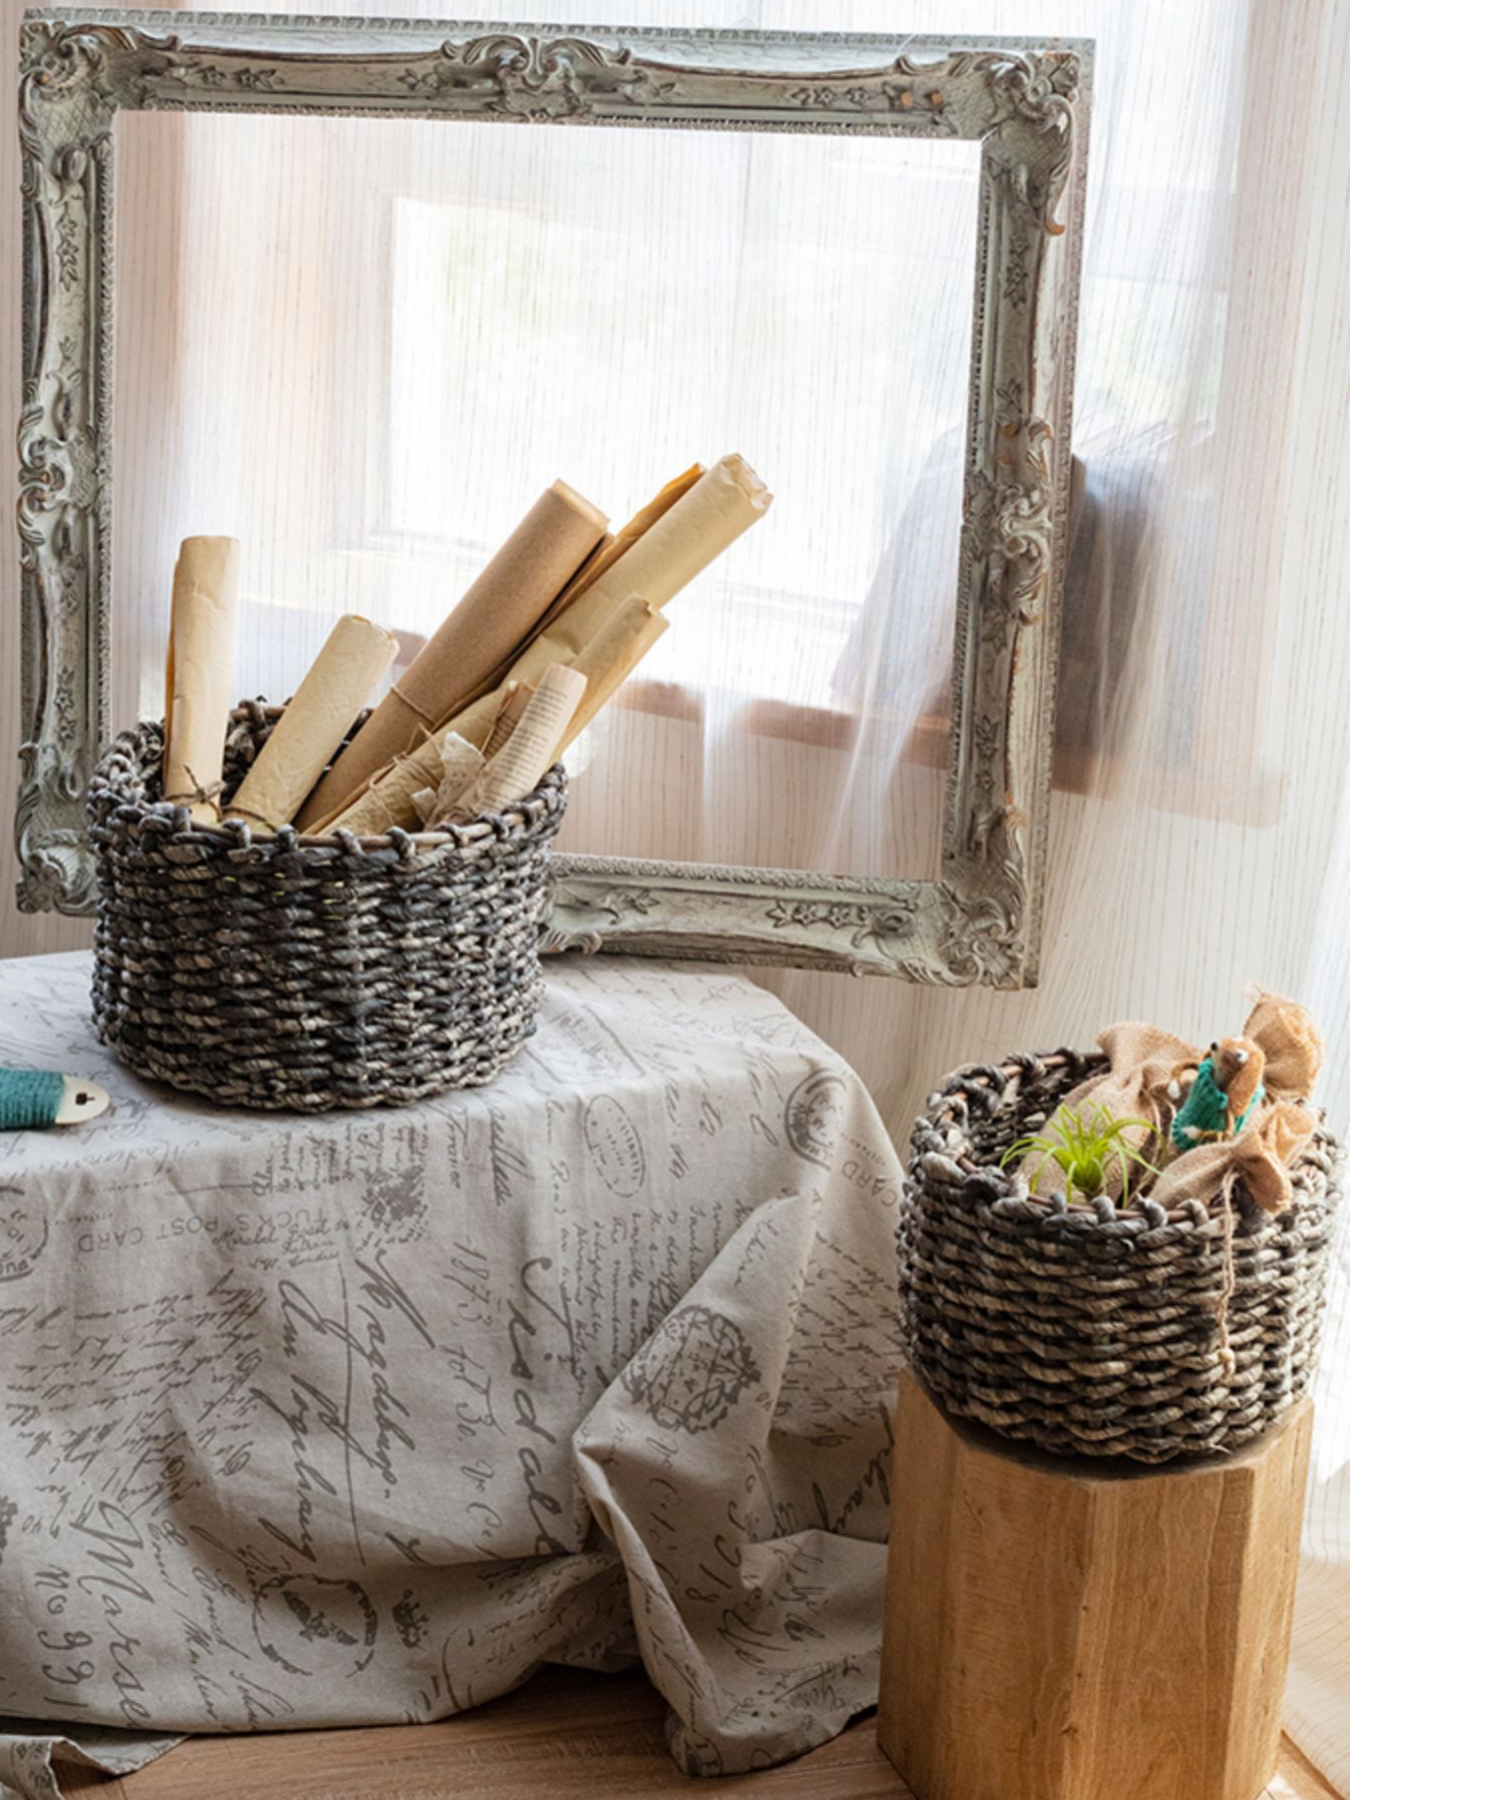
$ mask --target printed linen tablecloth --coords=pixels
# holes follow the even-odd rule
[[[103,1119],[76,1128],[0,1133],[0,1782],[27,1796],[55,1796],[54,1759],[136,1767],[184,1733],[432,1720],[503,1694],[545,1661],[610,1671],[639,1656],[668,1703],[672,1754],[691,1772],[734,1772],[775,1762],[822,1742],[876,1697],[894,1367],[894,1218],[901,1170],[871,1100],[850,1069],[770,996],[739,977],[622,961],[552,964],[538,1033],[496,1083],[405,1109],[299,1117],[220,1110],[130,1078],[91,1035],[87,955],[0,962],[0,1064],[57,1068],[102,1082],[115,1102]]]

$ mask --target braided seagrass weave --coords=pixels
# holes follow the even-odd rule
[[[1069,1204],[1061,1195],[1029,1197],[1018,1168],[1001,1172],[998,1161],[1014,1139],[1039,1130],[1065,1094],[1104,1063],[1102,1054],[1061,1051],[1052,1056],[1014,1056],[1002,1067],[970,1064],[947,1079],[915,1126],[899,1231],[901,1317],[906,1346],[915,1370],[948,1409],[1055,1452],[1156,1462],[1237,1449],[1262,1434],[1305,1392],[1313,1369],[1324,1308],[1333,1222],[1340,1202],[1338,1146],[1321,1126],[1292,1174],[1294,1202],[1273,1218],[1233,1193],[1212,1209],[1195,1200],[1169,1213],[1148,1198],[1119,1210],[1109,1199]]]
[[[538,940],[548,881],[548,846],[562,822],[567,778],[556,766],[527,798],[493,819],[417,833],[394,829],[378,837],[301,836],[291,827],[254,837],[243,823],[195,826],[184,807],[160,801],[162,727],[145,722],[117,737],[90,785],[90,839],[99,873],[92,1010],[99,1035],[133,1071],[228,1105],[310,1111],[401,1103],[491,1079],[531,1033],[541,993]],[[225,791],[230,795],[283,710],[247,702],[231,713],[224,768]]]

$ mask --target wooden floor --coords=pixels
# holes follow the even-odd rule
[[[874,1715],[867,1715],[838,1738],[792,1764],[752,1776],[698,1780],[680,1775],[665,1752],[661,1701],[639,1673],[604,1678],[550,1669],[510,1697],[431,1725],[192,1739],[138,1773],[114,1779],[71,1768],[60,1770],[64,1792],[97,1800],[482,1800],[660,1800],[667,1796],[777,1800],[909,1800],[909,1791],[876,1747]],[[1337,1800],[1293,1746],[1284,1742],[1282,1768],[1264,1800]]]

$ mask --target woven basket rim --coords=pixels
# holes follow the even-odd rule
[[[89,792],[107,800],[110,813],[129,807],[140,813],[139,821],[171,826],[177,843],[185,838],[228,849],[286,852],[307,851],[387,859],[393,852],[403,860],[447,848],[470,849],[489,838],[508,839],[527,834],[539,824],[538,809],[545,815],[560,812],[566,789],[566,770],[560,761],[550,767],[530,793],[500,811],[463,825],[447,823],[413,832],[396,825],[379,834],[355,834],[347,830],[304,835],[289,823],[273,829],[251,827],[246,820],[233,820],[209,824],[193,820],[188,807],[180,802],[134,800],[104,779],[103,762],[90,779]],[[232,723],[251,723],[257,715],[275,724],[287,708],[258,701],[243,701],[227,715]],[[138,755],[138,735],[144,727],[162,728],[162,721],[144,719],[118,733],[108,748]]]
[[[1051,1196],[1041,1197],[995,1194],[993,1201],[1004,1200],[1008,1207],[1026,1208],[1038,1222],[1056,1219],[1072,1226],[1099,1227],[1139,1221],[1141,1229],[1158,1230],[1168,1225],[1202,1224],[1210,1217],[1207,1205],[1196,1198],[1165,1209],[1147,1195],[1123,1208],[1107,1197],[1076,1200],[1063,1196],[1064,1203],[1060,1209]],[[999,1077],[1002,1086],[1036,1068],[1056,1069],[1072,1063],[1098,1066],[1108,1064],[1108,1054],[1100,1048],[1085,1050],[1058,1050],[992,1064],[965,1063],[947,1075],[928,1101],[936,1122],[962,1131],[969,1142],[973,1136],[967,1124],[960,1125],[948,1109],[939,1110],[943,1101],[962,1092],[966,1084],[992,1085],[989,1078]],[[961,1189],[972,1181],[1001,1181],[1005,1176],[993,1165],[975,1162],[964,1153],[951,1158],[964,1180],[946,1185]],[[1326,1127],[1326,1110],[1311,1107],[1317,1118],[1312,1144],[1337,1163],[1341,1152],[1338,1141]],[[1296,1198],[1281,1216],[1294,1211],[1299,1203]],[[934,1171],[924,1166],[924,1175],[931,1181]]]

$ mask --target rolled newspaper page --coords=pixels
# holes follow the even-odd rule
[[[444,742],[455,733],[483,752],[489,752],[508,710],[518,697],[518,684],[508,680],[464,709],[442,734],[427,739],[378,774],[339,813],[303,830],[304,834],[319,835],[346,829],[357,835],[379,835],[394,826],[410,830],[419,828],[423,821],[415,798],[420,791],[441,786],[444,773]]]
[[[556,759],[566,730],[589,685],[585,676],[574,669],[556,663],[547,668],[509,737],[498,753],[489,759],[474,781],[458,799],[449,817],[453,823],[464,823],[500,811],[529,794]]]
[[[764,484],[742,457],[730,454],[693,482],[648,529],[548,622],[506,672],[524,684],[534,681],[550,663],[573,663],[624,602],[633,596],[643,599],[653,612],[659,611],[749,527],[763,517],[773,498]]]
[[[186,804],[195,823],[212,824],[221,817],[217,800],[231,706],[240,557],[240,543],[232,537],[196,536],[182,540],[174,573],[166,678],[166,710],[162,794],[167,801]]]
[[[492,689],[502,670],[604,536],[607,521],[603,513],[559,479],[536,502],[307,799],[295,822],[308,832],[340,813],[376,773],[452,721],[472,700]]]
[[[377,682],[394,660],[398,647],[394,634],[360,616],[347,614],[336,621],[319,654],[235,794],[224,808],[225,815],[243,818],[253,826],[274,829],[291,820],[321,775]]]
[[[570,666],[587,679],[587,689],[559,745],[558,755],[566,751],[623,683],[633,669],[666,631],[669,622],[664,613],[654,612],[640,596],[631,596]]]

